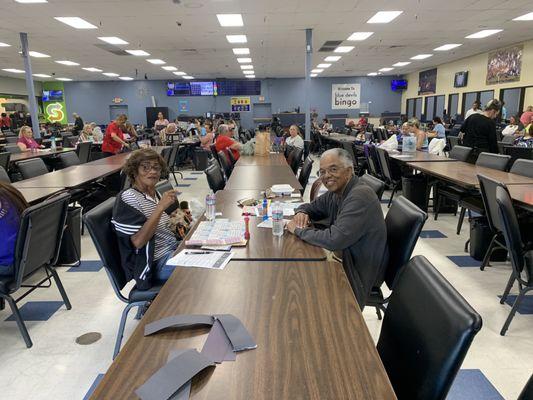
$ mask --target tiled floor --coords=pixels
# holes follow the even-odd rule
[[[111,356],[120,315],[124,305],[115,296],[104,270],[99,267],[98,256],[87,234],[82,239],[82,257],[84,261],[80,267],[60,268],[59,273],[74,308],[67,311],[54,284],[51,288],[37,290],[20,303],[34,346],[27,350],[14,322],[10,320],[11,313],[8,307],[0,312],[0,366],[1,399],[11,400],[40,399],[68,400],[83,399],[95,387],[111,363]],[[499,332],[510,309],[510,304],[500,305],[498,296],[502,294],[510,273],[510,264],[497,263],[483,271],[478,270],[479,263],[462,251],[469,231],[465,225],[460,236],[455,234],[457,217],[444,214],[435,222],[430,215],[414,253],[425,255],[483,317],[483,328],[475,339],[449,395],[449,400],[515,399],[533,371],[533,315],[533,296],[527,298],[514,319],[506,336],[501,338]],[[200,209],[208,189],[203,173],[186,171],[180,188],[183,192],[179,198],[189,200],[194,212]],[[366,308],[363,314],[374,340],[379,336],[380,324],[373,308]],[[91,345],[78,345],[75,338],[89,332],[100,332],[103,338]],[[126,340],[137,322],[130,318],[125,333]],[[511,294],[518,293],[515,286]],[[386,210],[386,200],[382,206]]]

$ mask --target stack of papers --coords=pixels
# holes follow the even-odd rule
[[[194,232],[189,240],[187,240],[185,244],[189,246],[222,245],[227,245],[240,243],[244,241],[244,236],[245,228],[244,221],[230,221],[227,219],[217,219],[213,221],[203,221],[198,224],[198,228]]]
[[[271,191],[278,195],[289,194],[290,194],[295,190],[291,185],[287,184],[276,184],[278,185],[274,185],[271,187]]]
[[[167,261],[167,265],[186,267],[194,267],[223,270],[234,254],[231,252],[211,251],[195,250],[185,249]]]

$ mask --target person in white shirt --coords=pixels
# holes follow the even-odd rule
[[[288,146],[290,146],[303,149],[304,147],[304,141],[300,135],[299,132],[299,128],[295,125],[291,125],[289,131],[290,136],[286,139],[285,144]]]
[[[515,116],[511,116],[510,118],[510,122],[502,131],[502,135],[514,135],[514,134],[519,132],[520,128],[518,124],[517,125],[517,120]]]
[[[102,142],[103,138],[103,134],[101,128],[94,122],[93,121],[90,125],[92,129],[92,134],[94,142],[98,142],[98,143]]]
[[[475,114],[482,114],[483,112],[481,109],[481,105],[479,101],[477,101],[477,100],[473,102],[472,107],[472,108],[467,111],[465,115],[465,121],[470,115]]]

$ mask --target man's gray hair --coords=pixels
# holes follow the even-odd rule
[[[221,135],[229,131],[229,126],[226,124],[222,124],[218,126],[217,134]]]
[[[354,170],[352,158],[349,153],[345,149],[339,148],[334,148],[326,151],[322,153],[321,158],[321,159],[327,156],[333,156],[337,157],[340,161],[343,167],[347,168],[351,168],[353,173]]]

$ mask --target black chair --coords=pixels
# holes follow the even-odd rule
[[[389,155],[387,151],[383,149],[378,147],[376,150],[380,164],[383,175],[387,182],[392,188],[392,192],[388,203],[388,207],[390,207],[395,194],[401,186],[401,177],[393,173],[391,166],[390,159]]]
[[[373,189],[378,197],[379,200],[381,200],[383,194],[386,186],[384,182],[373,176],[368,174],[365,174],[359,178],[359,181],[367,185]]]
[[[9,170],[9,166],[11,153],[9,152],[0,152],[0,166],[4,168],[7,172]]]
[[[532,374],[529,379],[519,396],[517,400],[529,400],[533,399],[533,374]]]
[[[92,143],[90,142],[84,142],[78,144],[76,150],[77,154],[81,164],[85,164],[86,163],[90,160],[92,147]]]
[[[16,165],[23,178],[23,179],[27,179],[31,178],[45,174],[49,172],[44,162],[41,158],[34,158],[17,162]]]
[[[304,162],[302,169],[301,169],[299,174],[298,179],[299,182],[302,187],[301,192],[302,197],[304,193],[309,180],[310,175],[312,170],[313,162],[313,160],[309,157],[307,157]]]
[[[512,173],[516,174],[533,178],[533,160],[519,159],[517,159],[512,166],[509,172]]]
[[[112,213],[115,199],[113,196],[86,213],[83,219],[109,278],[115,293],[119,300],[127,304],[122,313],[118,331],[113,355],[113,359],[117,356],[120,350],[125,324],[130,310],[134,307],[145,308],[158,294],[162,286],[154,286],[147,290],[138,290],[135,285],[126,296],[121,293],[121,291],[129,281],[126,276],[121,264],[120,254],[117,250],[118,246],[117,238],[111,223]]]
[[[399,275],[383,321],[377,349],[396,395],[399,400],[416,400],[445,399],[448,392],[474,338],[483,325],[480,316],[424,256],[417,256],[412,258]]]
[[[504,145],[503,154],[508,155],[511,157],[511,162],[510,160],[511,165],[518,159],[529,159],[529,160],[533,159],[533,148],[531,147],[506,146],[505,147]]]
[[[227,149],[226,152],[227,157],[230,162],[232,169],[233,169],[236,163],[236,160],[231,149]]]
[[[449,148],[451,152],[455,146],[459,145],[459,137],[457,136],[450,136],[452,135],[448,136],[447,137],[449,144]]]
[[[209,187],[215,193],[220,190],[223,190],[225,186],[225,182],[223,174],[217,160],[213,160],[204,172],[206,175]]]
[[[384,298],[381,287],[385,281],[390,290],[394,290],[395,283],[398,275],[402,269],[407,263],[411,256],[425,222],[427,218],[427,214],[406,198],[400,195],[393,203],[386,216],[385,220],[387,231],[387,241],[389,252],[389,260],[384,272],[379,278],[372,289],[366,304],[375,307],[378,319],[381,319],[380,310],[385,312],[385,305],[390,299]]]
[[[5,138],[7,143],[10,144],[16,144],[18,141],[18,137],[14,136],[6,136]]]
[[[300,164],[302,159],[303,153],[303,149],[301,148],[297,148],[295,147],[290,153],[287,159],[287,161],[292,170],[295,175],[297,175]]]
[[[464,146],[456,145],[455,144],[451,150],[450,149],[449,157],[456,160],[466,162],[468,161],[472,148]]]
[[[15,144],[8,144],[4,147],[4,151],[7,152],[14,154],[22,152],[19,146]]]
[[[210,147],[211,152],[214,158],[220,163],[219,156],[218,158],[218,153],[216,149],[216,145],[215,144],[211,144]]]
[[[512,200],[505,186],[499,183],[496,189],[496,200],[498,207],[498,213],[502,226],[503,234],[508,249],[512,267],[512,272],[502,297],[499,303],[504,304],[515,281],[518,283],[519,293],[501,330],[500,334],[504,336],[519,306],[527,292],[533,290],[533,250],[527,249],[522,240],[517,217],[512,204]]]
[[[70,194],[64,193],[25,209],[22,214],[15,249],[14,276],[0,276],[0,297],[9,303],[11,309],[20,331],[28,348],[32,347],[32,342],[16,303],[25,297],[34,290],[40,287],[46,282],[53,278],[56,284],[67,309],[71,310],[71,305],[58,275],[54,268],[57,261],[66,220]],[[22,286],[23,282],[35,273],[43,268],[47,276],[36,284]],[[30,289],[15,300],[11,295],[22,287],[26,287]]]
[[[227,152],[222,150],[218,152],[218,158],[223,171],[226,178],[226,180],[230,178],[232,172],[232,168],[231,164],[227,155]]]
[[[184,145],[177,144],[173,144],[170,153],[168,157],[168,161],[167,166],[168,164],[169,171],[173,176],[176,183],[177,184],[178,182],[176,177],[176,173],[180,175],[181,179],[183,179],[183,174],[179,171],[176,170],[176,164],[178,156],[180,152],[180,150],[185,150],[186,146]]]
[[[515,139],[514,135],[503,135],[501,142],[505,144],[514,144]]]
[[[80,165],[81,163],[80,159],[74,151],[68,151],[70,152],[60,153],[58,156],[60,163],[60,165],[61,169],[66,168],[71,166]]]
[[[11,180],[8,174],[5,169],[1,166],[0,167],[0,182],[11,183]]]

